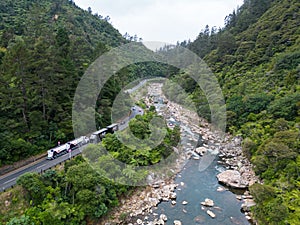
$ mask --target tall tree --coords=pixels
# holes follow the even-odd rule
[[[32,85],[34,82],[33,77],[28,69],[29,59],[29,52],[25,42],[21,37],[16,37],[13,43],[9,45],[7,54],[4,56],[3,61],[1,72],[1,76],[3,76],[3,80],[5,83],[2,89],[4,89],[2,93],[6,93],[6,96],[2,102],[2,108],[7,109],[11,116],[15,116],[20,115],[21,120],[19,126],[21,132],[27,132],[30,130],[29,117],[29,112],[31,105],[31,100],[29,97],[33,87]]]

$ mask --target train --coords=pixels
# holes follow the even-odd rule
[[[107,133],[109,133],[113,134],[114,132],[119,130],[119,125],[116,123],[110,125],[105,128],[99,130],[91,134],[90,139],[90,143],[94,143],[95,144],[101,142],[103,138],[104,138]]]
[[[47,158],[48,160],[52,160],[69,152],[73,150],[89,143],[93,143],[95,144],[101,142],[107,133],[111,133],[112,134],[117,131],[119,130],[119,124],[115,123],[108,126],[97,131],[92,133],[89,138],[86,136],[82,136],[66,143],[55,147],[47,151]]]

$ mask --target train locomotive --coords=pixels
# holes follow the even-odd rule
[[[93,143],[95,144],[101,142],[107,133],[111,133],[112,134],[119,129],[119,125],[116,123],[114,123],[91,134],[89,139],[87,136],[82,136],[78,138],[61,145],[58,146],[47,151],[47,159],[50,160],[54,159],[69,152],[73,150],[89,143]]]

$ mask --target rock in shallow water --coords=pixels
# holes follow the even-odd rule
[[[168,220],[166,215],[162,214],[160,215],[160,219],[166,222]]]
[[[243,178],[239,172],[235,170],[227,170],[217,175],[218,181],[225,184],[226,185],[235,188],[246,188],[249,186],[249,182],[243,179]]]
[[[209,207],[213,207],[214,205],[214,201],[210,199],[206,198],[204,202],[201,202],[201,205]]]
[[[207,213],[211,218],[215,218],[216,216],[212,211],[208,210]]]

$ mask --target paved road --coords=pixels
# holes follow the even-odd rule
[[[53,160],[41,159],[35,162],[4,175],[0,177],[0,191],[3,191],[15,185],[18,178],[18,177],[27,172],[36,172],[40,173],[55,166],[56,165],[65,161],[81,153],[81,152],[85,146],[76,149],[71,152],[61,156]]]
[[[146,83],[147,83],[148,79],[141,81],[139,84],[132,88],[124,91],[126,93],[130,94],[135,91],[141,87]]]
[[[121,124],[119,124],[119,130],[124,130],[127,126],[128,128],[128,125],[129,121],[137,115],[143,115],[144,111],[143,109],[137,106],[135,106],[131,108],[131,112],[129,116],[129,117],[124,120],[123,120]]]
[[[71,152],[61,156],[53,160],[41,159],[33,163],[27,165],[0,177],[0,192],[5,191],[5,190],[14,186],[18,177],[27,172],[36,172],[40,173],[55,166],[56,165],[65,161],[79,154],[81,154],[82,150],[88,145],[84,145],[76,149]],[[126,119],[123,123],[119,125],[119,130],[121,130],[125,129],[128,125],[129,120],[133,118],[137,115],[141,115],[145,112],[140,107],[136,106],[135,106],[131,109],[132,111],[130,117]]]

